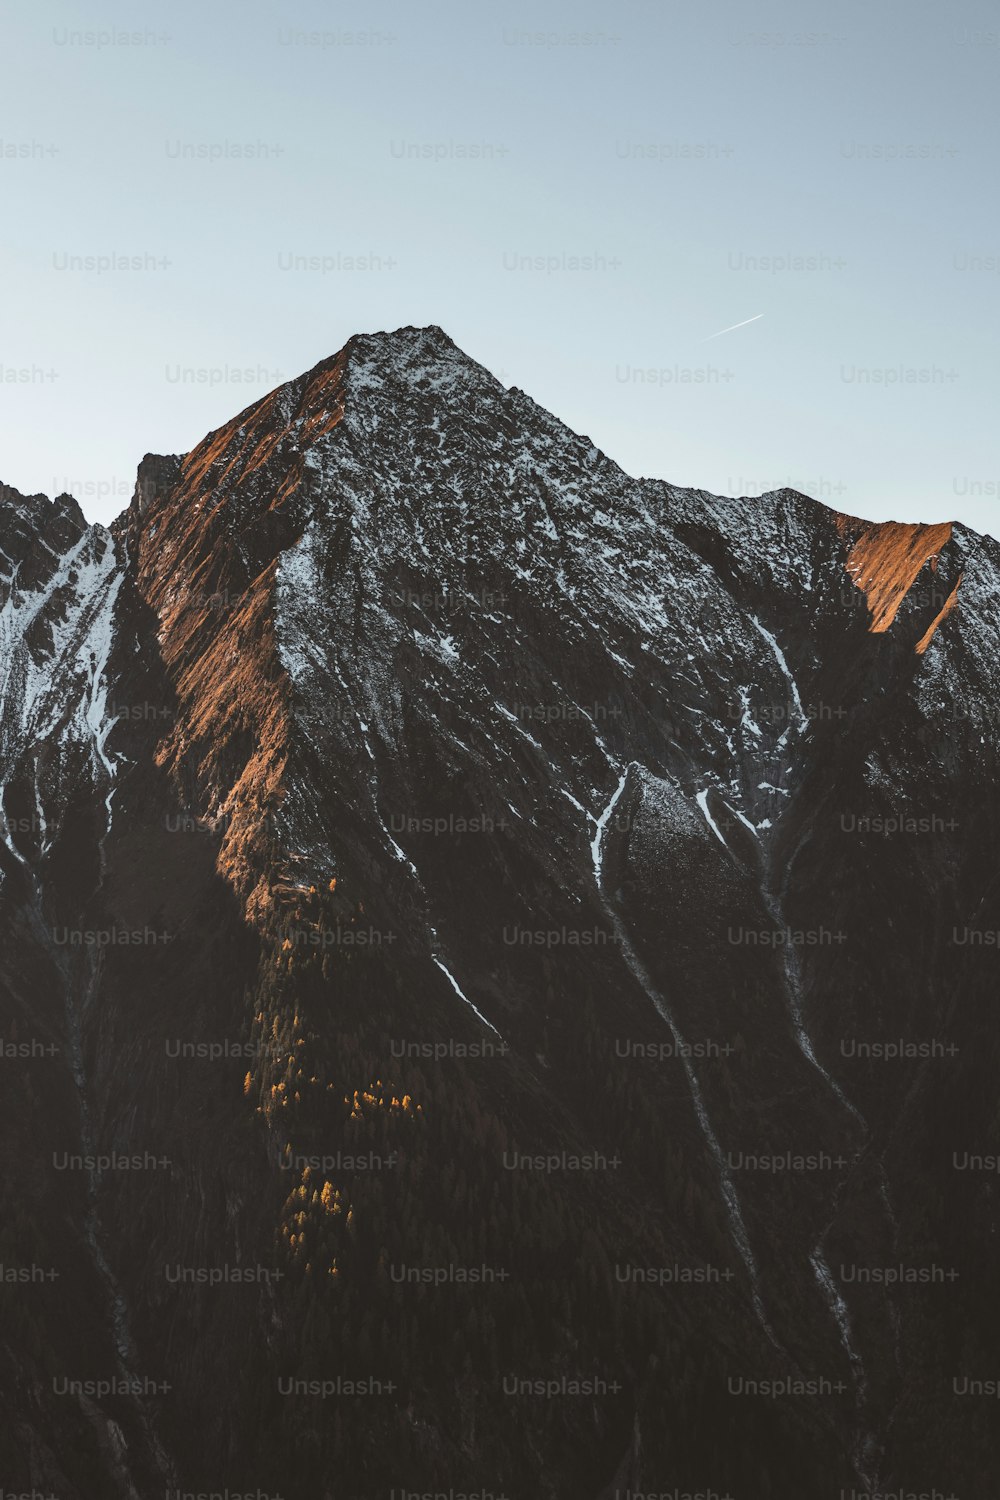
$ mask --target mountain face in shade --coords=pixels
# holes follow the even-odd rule
[[[784,1498],[913,1490],[972,1496],[1000,1474],[987,1381],[995,1381],[1000,911],[997,751],[1000,547],[960,526],[871,525],[788,490],[735,500],[632,477],[516,389],[506,389],[434,327],[352,339],[338,355],[249,408],[185,456],[144,458],[132,505],[110,530],[86,525],[74,502],[0,491],[0,1024],[5,1152],[0,1240],[0,1482],[73,1500],[211,1491],[329,1500],[435,1492],[555,1499],[651,1493]]]

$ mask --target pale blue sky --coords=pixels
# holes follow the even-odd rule
[[[996,445],[1000,227],[997,212],[1000,13],[986,0],[956,5],[862,0],[831,6],[630,0],[611,7],[516,0],[509,8],[442,0],[376,0],[370,9],[311,0],[156,6],[112,0],[23,0],[0,20],[5,71],[0,117],[4,295],[0,307],[0,479],[25,491],[72,489],[91,518],[109,519],[126,504],[144,451],[183,451],[263,392],[333,352],[354,332],[437,322],[471,355],[587,435],[629,471],[736,495],[792,484],[842,509],[877,519],[960,520],[1000,535],[1000,456]],[[75,270],[72,257],[139,257],[142,269]],[[775,258],[805,257],[805,268],[772,268]]]

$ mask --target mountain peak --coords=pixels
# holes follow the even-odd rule
[[[0,1043],[10,1144],[0,1202],[5,1272],[44,1249],[58,1275],[5,1331],[0,1370],[17,1489],[124,1496],[229,1484],[220,1453],[266,1490],[296,1496],[389,1492],[403,1474],[428,1494],[492,1473],[518,1495],[643,1493],[697,1473],[727,1433],[712,1492],[794,1497],[916,1474],[930,1436],[962,1494],[975,1494],[990,1447],[947,1394],[956,1326],[970,1370],[991,1369],[996,1331],[982,1312],[994,1222],[986,1173],[951,1170],[948,1146],[996,1151],[996,685],[1000,548],[956,527],[860,522],[789,489],[733,499],[630,476],[547,411],[494,379],[435,326],[366,334],[254,403],[182,456],[145,454],[131,505],[113,533],[86,525],[75,501],[0,490]],[[880,1307],[844,1266],[897,1267],[910,1229],[919,1258],[956,1271],[943,1295]],[[732,1370],[839,1382],[848,1400],[729,1402]],[[311,1405],[315,1387],[377,1371],[392,1382],[341,1422]],[[615,1401],[510,1400],[506,1370],[536,1391],[604,1369]],[[51,1369],[113,1375],[78,1405],[34,1377],[40,1350]],[[60,1190],[56,1162],[112,1164]],[[444,1260],[469,1283],[424,1290]],[[12,1059],[32,1036],[50,1056],[21,1068]],[[908,1031],[943,1050],[901,1052]],[[228,1283],[201,1287],[196,1258]]]
[[[359,382],[367,384],[377,380],[391,384],[394,377],[402,377],[425,391],[443,393],[460,382],[483,381],[488,387],[503,390],[502,383],[463,349],[437,325],[417,326],[408,325],[394,330],[354,335],[345,345],[340,354]]]
[[[18,589],[34,587],[51,572],[56,561],[75,544],[87,529],[87,522],[75,497],[65,492],[51,500],[43,494],[24,495],[11,486],[0,485],[0,599],[6,596],[6,584],[16,578]]]
[[[402,348],[417,345],[425,347],[435,347],[462,352],[457,344],[438,324],[427,325],[403,325],[393,330],[374,330],[366,332],[359,331],[350,337],[344,347],[348,348],[355,343],[373,343]]]

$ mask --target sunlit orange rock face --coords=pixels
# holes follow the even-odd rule
[[[838,514],[837,528],[849,544],[844,567],[856,587],[863,592],[872,617],[869,629],[871,633],[884,633],[890,628],[903,601],[925,566],[936,572],[939,554],[952,536],[952,523],[927,524],[890,522],[872,523]],[[956,604],[958,586],[957,582],[951,595],[916,647],[919,655],[925,651],[938,625]]]
[[[915,647],[916,654],[923,655],[930,643],[938,627],[955,606],[958,600],[958,592],[963,575],[960,575],[943,606]]]
[[[201,815],[225,821],[218,866],[246,900],[249,914],[260,908],[265,893],[257,887],[260,864],[253,849],[281,797],[290,730],[287,680],[279,662],[273,631],[273,594],[279,554],[298,539],[308,519],[303,456],[318,437],[332,430],[343,416],[341,385],[343,360],[329,360],[301,380],[272,393],[209,436],[181,460],[177,481],[147,507],[138,543],[139,592],[158,618],[161,656],[178,698],[175,724],[160,742],[156,761],[173,775],[184,802],[195,803]]]

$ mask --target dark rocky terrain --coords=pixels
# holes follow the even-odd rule
[[[1000,547],[960,526],[870,525],[789,490],[736,500],[634,478],[431,328],[365,337],[249,408],[185,456],[144,459],[132,505],[110,530],[86,524],[74,501],[0,491],[0,1023],[4,1157],[0,1238],[0,1489],[91,1500],[191,1491],[347,1500],[429,1491],[546,1500],[699,1492],[745,1500],[919,1492],[977,1500],[1000,1482],[994,1414],[1000,1320],[994,1295],[1000,1201],[997,679]]]

